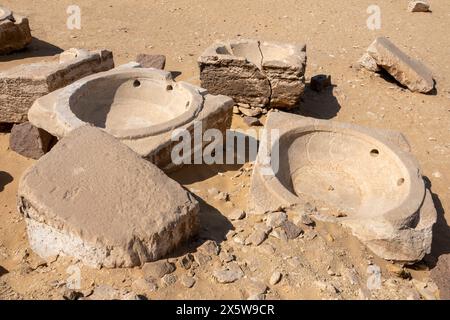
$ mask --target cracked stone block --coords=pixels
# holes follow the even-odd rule
[[[0,122],[13,123],[21,123],[27,121],[27,114],[29,109],[35,100],[51,92],[68,85],[81,78],[95,73],[105,71],[114,67],[113,57],[111,52],[106,50],[90,51],[79,49],[70,49],[54,57],[50,61],[28,64],[23,64],[0,73]]]
[[[150,261],[154,261],[162,258],[193,235],[198,230],[198,217],[199,205],[192,195],[154,165],[143,159],[124,144],[110,135],[95,127],[84,126],[77,129],[56,144],[54,148],[25,172],[20,181],[18,191],[18,210],[25,218],[30,246],[41,257],[64,255],[78,259],[90,266],[113,268],[138,266]]]
[[[23,156],[34,159],[38,159],[50,150],[55,138],[47,132],[34,126],[28,122],[23,123],[14,125],[11,131],[10,138],[10,149]]]
[[[10,9],[0,6],[0,55],[7,54],[24,48],[31,43],[32,39],[31,33],[30,31],[29,22],[27,18],[13,13]]]
[[[305,88],[306,46],[302,45],[295,45],[246,39],[218,41],[204,51],[198,60],[200,71],[201,85],[213,94],[222,94],[232,97],[236,103],[244,103],[254,107],[292,108],[298,105]]]
[[[400,83],[405,86],[410,90],[414,92],[428,93],[434,89],[434,80],[431,71],[421,62],[412,58],[402,51],[389,40],[384,37],[379,37],[367,48],[367,53],[379,67],[387,71],[391,75]],[[369,61],[370,65],[374,65],[372,61],[365,59]]]
[[[408,11],[411,12],[429,12],[430,10],[430,4],[426,1],[410,1],[408,5]]]
[[[153,69],[120,67],[110,71],[86,77],[66,87],[51,93],[37,100],[33,105],[28,114],[31,123],[59,138],[64,137],[73,130],[86,124],[91,124],[104,130],[114,136],[140,155],[164,170],[172,170],[182,165],[172,160],[172,152],[175,147],[180,145],[182,139],[173,139],[173,130],[178,129],[193,138],[196,132],[202,135],[208,129],[216,129],[224,135],[231,124],[233,104],[232,98],[212,95],[205,90],[184,82],[175,82],[169,72]],[[195,140],[190,152],[183,154],[180,160],[191,157],[210,144],[200,138]]]
[[[268,132],[274,129],[280,130],[278,136],[263,135],[253,171],[247,212],[260,214],[272,212],[280,208],[303,211],[312,206],[320,209],[309,211],[314,219],[339,224],[348,228],[363,243],[376,254],[384,259],[408,263],[419,261],[430,251],[432,239],[432,228],[436,220],[436,212],[430,192],[425,185],[417,162],[411,153],[407,142],[403,135],[397,132],[370,128],[327,120],[321,120],[280,112],[273,112],[268,115],[265,127]]]

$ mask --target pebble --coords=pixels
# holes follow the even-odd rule
[[[288,239],[292,240],[297,238],[299,235],[303,233],[303,230],[292,222],[288,220],[284,222],[283,222],[280,227],[285,233]]]
[[[264,242],[267,237],[267,233],[263,230],[259,229],[256,230],[255,229],[245,241],[245,245],[253,245],[258,246]]]
[[[282,278],[282,274],[280,272],[276,271],[277,272],[274,272],[271,276],[269,281],[270,285],[275,285],[280,282],[281,278]]]
[[[232,283],[240,279],[244,276],[244,274],[240,268],[240,267],[236,265],[236,267],[217,270],[213,271],[213,277],[220,283]]]
[[[193,255],[189,253],[181,257],[178,261],[178,263],[182,268],[187,270],[191,268],[192,264],[192,263],[194,260],[194,259]]]
[[[162,277],[175,271],[175,265],[166,261],[161,260],[159,261],[144,264],[142,270],[145,278],[149,277],[158,278],[156,279],[162,278]]]
[[[192,288],[195,285],[196,281],[193,277],[187,276],[183,276],[181,279],[181,281],[182,285],[188,288]]]
[[[262,125],[259,119],[255,117],[244,116],[246,117],[243,118],[244,123],[249,126],[260,126]]]
[[[266,220],[266,224],[268,227],[275,228],[280,227],[286,220],[287,222],[287,214],[284,212],[271,212],[273,213],[269,213]]]
[[[195,262],[200,266],[205,266],[209,264],[212,259],[211,257],[200,252],[197,252],[193,254]]]
[[[211,240],[206,240],[198,249],[199,251],[207,255],[218,255],[220,252],[220,248],[215,241]]]
[[[246,212],[240,209],[236,209],[232,211],[228,217],[229,219],[233,221],[240,220],[244,219],[246,216]]]

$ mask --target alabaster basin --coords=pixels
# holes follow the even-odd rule
[[[75,129],[88,124],[99,128],[119,139],[139,154],[163,168],[171,164],[170,151],[174,144],[171,140],[172,131],[177,128],[192,131],[194,122],[201,122],[203,131],[211,127],[224,131],[230,126],[232,113],[233,102],[229,97],[209,95],[206,90],[183,82],[175,82],[169,72],[148,68],[141,68],[134,64],[128,64],[106,72],[96,74],[82,79],[62,89],[53,92],[37,100],[28,112],[28,117],[31,123],[59,138],[63,137]]]
[[[318,208],[310,213],[320,220],[339,223],[350,228],[355,235],[377,254],[389,260],[408,261],[420,260],[431,248],[431,228],[436,219],[436,212],[429,192],[425,187],[417,162],[409,151],[409,146],[405,138],[399,133],[390,131],[367,128],[349,124],[320,120],[282,113],[270,113],[266,126],[268,136],[263,138],[253,174],[249,210],[255,212],[266,212],[284,208],[293,208],[303,213],[305,206]]]

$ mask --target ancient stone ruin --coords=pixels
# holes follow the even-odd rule
[[[111,52],[106,50],[92,51],[77,49],[70,49],[62,53],[51,61],[28,64],[23,64],[0,73],[0,95],[2,98],[0,101],[0,122],[13,123],[19,123],[27,121],[27,114],[29,109],[35,100],[53,91],[63,87],[83,77],[99,72],[108,70],[114,67],[113,57]]]
[[[412,58],[406,54],[385,37],[379,37],[368,47],[367,51],[359,61],[361,66],[372,72],[377,72],[384,69],[400,83],[413,92],[428,93],[434,89],[434,80],[431,71],[421,62]]]
[[[28,237],[32,249],[42,257],[66,255],[79,259],[85,264],[98,267],[102,266],[110,268],[139,266],[146,262],[160,259],[196,232],[198,227],[197,215],[199,208],[197,201],[176,182],[168,177],[154,165],[143,159],[124,144],[98,128],[84,126],[74,130],[59,142],[51,151],[25,172],[20,182],[18,193],[19,210],[26,220]]]
[[[232,97],[236,103],[248,104],[252,107],[267,107],[289,109],[298,105],[305,87],[306,45],[295,45],[253,40],[231,40],[229,41],[218,41],[204,51],[198,60],[200,71],[201,86],[213,94],[222,94]]]
[[[305,211],[320,220],[335,222],[349,228],[353,234],[379,256],[388,260],[407,262],[419,261],[430,251],[432,236],[432,227],[436,220],[436,211],[429,191],[425,186],[417,162],[411,154],[408,143],[401,134],[385,130],[371,129],[354,125],[302,117],[281,112],[275,113],[271,112],[268,117],[266,125],[268,132],[273,129],[279,130],[279,137],[271,138],[263,136],[253,173],[250,194],[249,212],[260,213],[278,211],[282,208]]]
[[[24,48],[31,43],[32,39],[31,33],[30,31],[29,22],[27,18],[16,14],[6,7],[0,6],[0,55],[7,54]]]
[[[203,132],[209,128],[219,129],[223,134],[231,124],[233,101],[229,97],[209,95],[205,90],[183,82],[175,82],[168,71],[122,66],[111,71],[86,77],[60,90],[54,92],[37,100],[29,111],[29,118],[32,124],[47,131],[58,138],[62,138],[75,129],[88,123],[100,128],[117,138],[143,157],[150,160],[161,168],[168,170],[173,167],[171,152],[173,147],[172,132],[175,128],[186,129],[191,133],[194,129],[194,123],[201,124]],[[197,148],[201,149],[205,146],[201,143],[192,148],[193,153]]]

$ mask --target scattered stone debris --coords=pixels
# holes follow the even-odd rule
[[[290,221],[288,220],[286,221],[284,221],[280,226],[281,228],[285,233],[288,239],[291,240],[296,239],[299,235],[303,233],[303,230],[299,227]]]
[[[133,290],[137,291],[138,292],[147,292],[145,291],[153,292],[157,291],[159,287],[158,286],[157,282],[154,278],[148,277],[147,278],[143,278],[133,281],[132,286]]]
[[[34,127],[29,121],[24,123],[14,125],[11,131],[10,138],[10,149],[23,156],[34,159],[38,159],[42,156],[49,151],[56,138],[51,135],[47,132],[42,129]]]
[[[14,51],[20,50],[24,48],[31,43],[32,39],[28,18],[16,14],[6,7],[0,6],[0,55],[8,54]]]
[[[371,57],[372,56],[367,53],[364,53],[362,57],[360,58],[358,62],[360,65],[362,67],[372,72],[380,72],[381,70],[381,69],[378,65],[375,59]]]
[[[314,75],[311,79],[310,84],[311,89],[317,92],[321,92],[322,91],[326,88],[330,86],[331,86],[331,76],[329,75],[320,74],[315,76]]]
[[[218,41],[204,51],[198,60],[202,87],[214,94],[223,94],[231,97],[238,103],[246,103],[254,107],[259,107],[263,108],[269,105],[275,108],[292,108],[298,105],[305,86],[306,46],[302,45],[294,45],[254,40],[238,39],[240,40]],[[256,116],[252,114],[245,114],[245,108],[238,109],[247,116]]]
[[[367,48],[367,55],[362,57],[363,67],[369,66],[369,70],[374,71],[373,64],[370,58],[381,68],[385,70],[391,75],[400,83],[405,86],[410,90],[414,92],[428,93],[434,89],[434,80],[431,71],[421,62],[412,58],[406,54],[385,37],[379,37]]]
[[[0,91],[2,95],[0,102],[0,122],[19,123],[27,121],[27,115],[28,111],[36,99],[44,96],[51,92],[66,86],[79,79],[92,74],[108,70],[114,67],[113,56],[111,52],[106,50],[90,51],[79,49],[71,49],[64,52],[59,56],[59,60],[53,61],[19,65],[0,73]]]
[[[194,262],[194,256],[191,254],[189,253],[181,257],[178,261],[179,264],[182,268],[187,270],[191,268],[192,264],[193,260]]]
[[[37,254],[43,257],[53,256],[59,254],[75,257],[89,265],[111,267],[131,267],[161,258],[187,239],[197,232],[199,206],[196,200],[176,182],[167,177],[160,169],[142,158],[122,143],[99,129],[87,126],[83,126],[57,143],[55,147],[24,174],[19,184],[18,196],[20,213],[25,217],[30,245]],[[165,205],[161,206],[163,200]]]
[[[259,119],[255,117],[244,116],[246,117],[243,118],[244,123],[249,126],[260,126],[262,125]]]
[[[212,259],[211,256],[207,255],[204,254],[200,252],[197,252],[193,254],[195,262],[200,266],[205,266],[209,264]]]
[[[257,229],[253,231],[245,241],[245,245],[251,245],[258,246],[262,243],[263,243],[266,238],[267,238],[267,234],[264,230],[258,229]]]
[[[184,276],[181,278],[181,282],[183,285],[184,286],[188,288],[191,288],[195,285],[196,281],[193,277],[188,276]]]
[[[414,0],[416,1],[410,1],[408,5],[408,11],[411,12],[430,12],[430,4],[426,1],[420,1]]]
[[[211,240],[207,240],[197,249],[201,252],[202,252],[207,255],[219,255],[220,251],[220,248],[215,241]]]
[[[164,55],[152,54],[138,54],[136,58],[136,62],[140,64],[143,68],[152,68],[164,70],[166,62],[166,58]]]
[[[266,221],[266,225],[271,228],[275,228],[280,227],[286,220],[287,222],[287,215],[285,212],[280,211],[276,212],[268,213]]]

